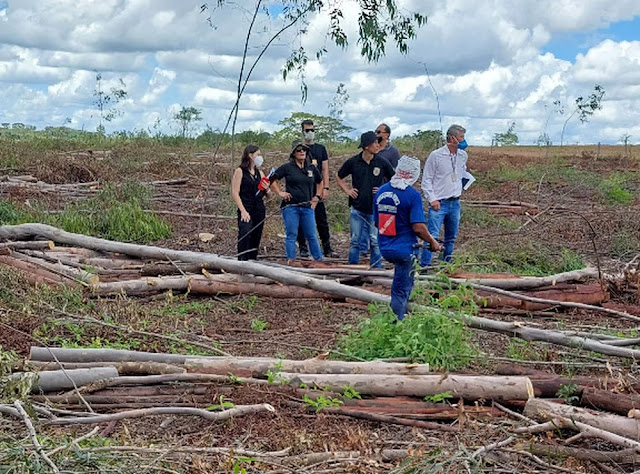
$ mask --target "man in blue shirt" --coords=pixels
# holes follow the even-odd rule
[[[414,264],[418,251],[417,244],[419,238],[428,243],[432,251],[440,251],[440,245],[429,232],[425,223],[425,217],[420,193],[412,187],[419,177],[420,171],[420,162],[416,157],[402,156],[398,163],[395,174],[390,181],[379,188],[374,200],[374,217],[379,234],[378,239],[379,247],[383,257],[388,261],[394,264],[394,275],[391,292],[391,308],[399,320],[404,319],[414,282]]]

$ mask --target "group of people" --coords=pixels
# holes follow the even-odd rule
[[[385,124],[380,124],[375,131],[364,132],[360,138],[360,152],[343,163],[336,175],[336,183],[348,197],[350,209],[350,233],[349,264],[358,264],[362,254],[370,254],[370,267],[381,268],[383,258],[395,266],[390,306],[400,321],[404,318],[414,279],[414,261],[419,258],[421,267],[431,267],[433,253],[442,250],[441,260],[451,260],[460,221],[460,201],[467,162],[465,128],[453,124],[447,131],[445,145],[431,153],[425,163],[421,189],[429,205],[426,217],[421,195],[413,186],[420,176],[421,161],[414,157],[402,156],[389,140],[391,129]],[[316,142],[313,120],[304,120],[301,124],[302,140],[294,144],[287,162],[267,175],[260,169],[264,161],[258,146],[250,145],[244,149],[240,165],[233,173],[231,194],[238,208],[238,260],[249,260],[257,258],[266,213],[263,198],[269,192],[276,192],[281,197],[281,211],[285,229],[285,254],[288,261],[296,260],[296,245],[302,257],[310,255],[316,260],[336,256],[332,248],[325,203],[329,197],[330,183],[327,149]],[[442,245],[437,239],[444,225],[444,239]],[[286,184],[284,191],[278,184],[283,178]],[[344,180],[350,176],[350,183]]]

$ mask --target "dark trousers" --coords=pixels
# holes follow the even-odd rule
[[[325,205],[323,202],[319,202],[315,209],[315,219],[318,232],[322,246],[323,252],[326,255],[331,250],[329,226]],[[307,242],[304,237],[304,234],[301,227],[299,227],[297,241],[300,249],[308,250]]]
[[[263,231],[265,215],[265,208],[261,207],[256,209],[247,210],[251,218],[248,223],[241,220],[241,214],[238,210],[238,243],[237,248],[238,252],[237,259],[243,261],[257,259],[259,247]]]

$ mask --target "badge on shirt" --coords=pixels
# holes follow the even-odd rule
[[[312,170],[308,170],[308,176],[309,178],[313,178],[313,174]]]
[[[458,181],[457,173],[453,172],[451,174],[451,180],[454,184],[455,183]]]
[[[317,159],[314,159],[311,161],[312,165],[317,166]]]
[[[396,236],[396,216],[391,214],[383,213],[379,213],[379,234],[385,236],[392,237]]]
[[[382,170],[378,167],[374,167],[373,170],[373,175],[375,176],[379,176],[381,171]]]

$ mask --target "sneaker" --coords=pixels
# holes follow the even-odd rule
[[[301,258],[308,258],[310,255],[308,249],[301,248],[299,253]]]
[[[327,249],[327,250],[323,252],[324,256],[328,258],[339,258],[339,255],[331,249]]]

